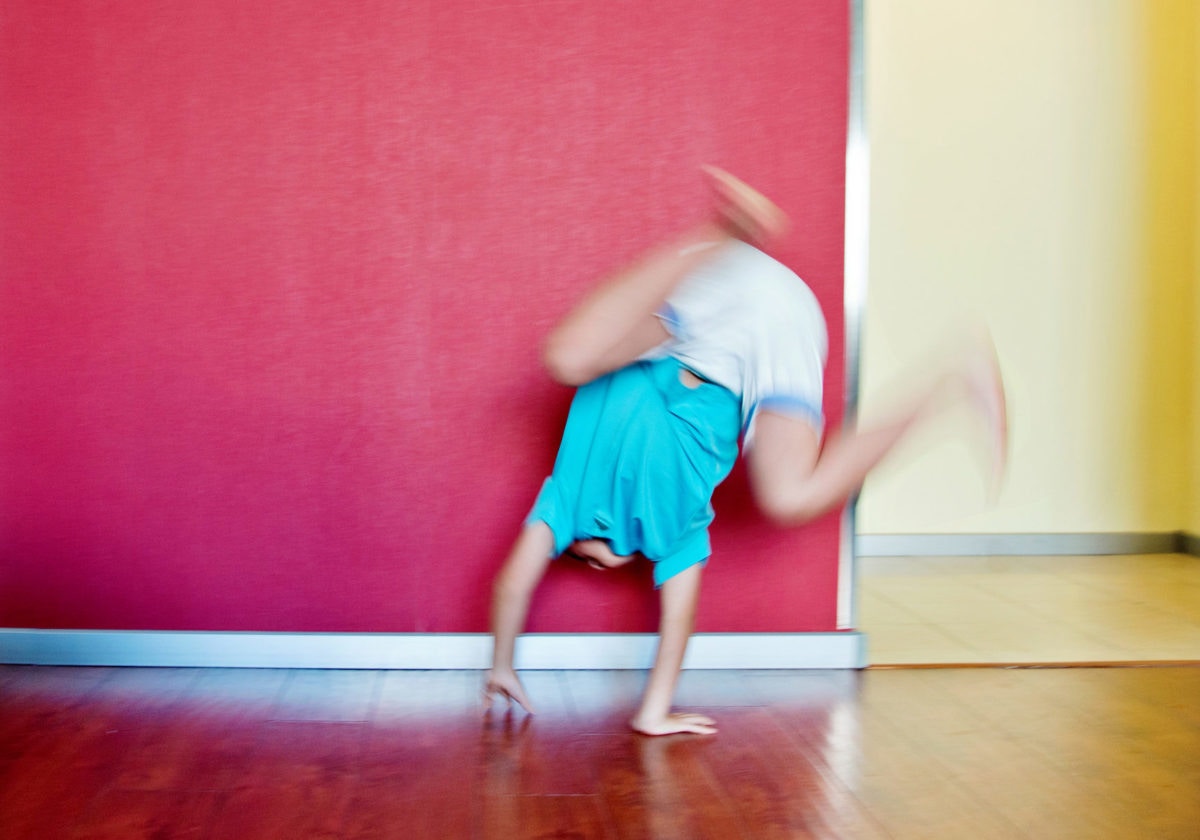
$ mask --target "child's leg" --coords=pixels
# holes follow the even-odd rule
[[[660,640],[656,657],[639,710],[631,722],[632,729],[647,735],[662,735],[686,732],[704,734],[711,734],[717,731],[713,720],[704,715],[684,713],[670,713],[671,703],[692,629],[698,600],[702,566],[697,564],[667,580],[660,590],[661,605]]]
[[[697,225],[672,241],[652,250],[596,288],[559,323],[546,341],[544,363],[557,381],[578,386],[626,365],[668,339],[670,335],[655,314],[684,277],[710,257],[713,248],[735,237],[759,243],[781,232],[787,221],[781,212],[763,196],[723,171],[708,167],[705,171],[710,178],[717,204],[716,219]]]
[[[544,522],[534,522],[524,527],[494,583],[491,621],[494,644],[493,666],[488,675],[484,690],[485,707],[490,707],[495,694],[517,702],[529,712],[533,711],[513,666],[515,640],[524,628],[531,596],[543,576],[550,561],[554,545],[554,534]]]
[[[870,471],[904,438],[911,428],[959,399],[968,398],[988,425],[993,445],[993,479],[998,481],[1006,459],[1007,421],[1004,389],[990,339],[964,355],[904,411],[874,428],[845,433],[830,440],[822,452],[818,433],[805,421],[764,411],[756,420],[755,439],[748,456],[749,475],[756,500],[766,514],[784,524],[802,524],[838,506],[859,489]]]

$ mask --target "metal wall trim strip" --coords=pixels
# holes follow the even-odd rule
[[[491,665],[492,639],[486,634],[279,633],[0,629],[0,663],[72,666],[315,668],[320,669],[486,669]],[[683,667],[690,669],[842,669],[866,667],[866,639],[861,633],[722,633],[693,635]],[[516,662],[518,668],[581,670],[650,668],[658,641],[655,634],[571,634],[527,634],[517,639]]]
[[[859,557],[971,556],[1105,555],[1175,553],[1199,553],[1188,549],[1188,537],[1179,533],[1059,533],[1055,534],[940,534],[858,535],[856,551]],[[1199,548],[1192,537],[1191,549]]]

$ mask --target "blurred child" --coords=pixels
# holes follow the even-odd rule
[[[825,321],[814,294],[794,273],[758,249],[787,229],[785,215],[762,195],[721,169],[706,167],[716,203],[715,216],[647,254],[594,289],[550,334],[543,362],[556,381],[577,387],[554,467],[495,583],[492,610],[494,657],[484,691],[488,707],[496,694],[533,709],[513,666],[514,641],[525,625],[530,598],[552,559],[566,554],[603,570],[643,557],[654,563],[654,581],[661,594],[660,643],[641,704],[630,725],[646,735],[716,732],[714,721],[707,716],[671,711],[671,701],[694,620],[702,569],[711,552],[708,531],[713,515],[711,494],[733,467],[741,442],[755,502],[771,520],[799,526],[843,503],[912,426],[957,400],[968,399],[990,428],[996,472],[1003,468],[1007,430],[1003,387],[991,342],[983,340],[945,366],[928,388],[914,396],[908,408],[877,428],[843,433],[823,444],[822,396],[827,344]]]

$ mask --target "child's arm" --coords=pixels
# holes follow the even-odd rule
[[[702,566],[698,563],[666,581],[660,591],[661,599],[660,643],[641,706],[631,723],[633,730],[648,735],[662,735],[687,732],[711,735],[717,731],[713,720],[703,715],[684,713],[671,713],[670,706],[692,628],[698,600]]]
[[[491,621],[494,644],[493,665],[487,676],[484,692],[485,707],[490,708],[495,694],[517,702],[529,712],[533,710],[513,666],[515,642],[524,627],[531,597],[549,564],[554,544],[553,534],[545,523],[536,522],[523,529],[494,584]]]

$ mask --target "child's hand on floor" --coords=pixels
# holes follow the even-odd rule
[[[505,698],[509,701],[510,705],[515,702],[525,709],[527,713],[533,714],[534,710],[515,671],[510,669],[494,669],[488,672],[484,689],[484,707],[486,712],[491,709],[496,696]]]
[[[635,717],[631,722],[631,727],[638,733],[655,736],[682,733],[715,734],[717,730],[714,720],[704,715],[693,713],[669,713],[662,719],[645,719],[641,717]]]

